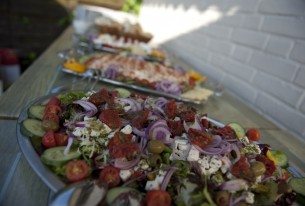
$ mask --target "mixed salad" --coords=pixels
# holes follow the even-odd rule
[[[305,186],[305,178],[294,178],[288,170],[288,161],[286,156],[283,152],[274,150],[268,145],[259,143],[260,131],[254,128],[245,131],[238,123],[231,123],[224,126],[217,123],[188,105],[163,98],[154,98],[136,93],[132,93],[124,89],[107,90],[103,88],[97,92],[71,92],[51,97],[46,104],[31,106],[28,111],[29,115],[22,123],[22,133],[31,138],[34,147],[40,156],[43,163],[67,184],[88,179],[94,179],[107,188],[107,194],[101,204],[112,205],[146,205],[150,206],[187,205],[292,205],[295,201],[304,204]]]

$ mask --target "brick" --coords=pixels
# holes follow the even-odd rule
[[[262,53],[256,52],[254,53],[253,53],[252,57],[249,63],[251,65],[254,67],[258,68],[260,70],[278,77],[288,81],[290,81],[293,77],[297,69],[296,65],[285,59],[280,58]]]
[[[243,15],[237,14],[230,16],[225,16],[225,17],[220,19],[217,23],[228,26],[234,26],[236,27],[241,26],[241,25],[243,21]]]
[[[281,56],[286,56],[290,50],[293,44],[293,41],[289,39],[285,38],[281,38],[273,36],[272,37],[271,36],[267,45],[266,50],[267,51],[273,54]]]
[[[226,26],[220,26],[212,25],[208,27],[207,28],[205,32],[210,35],[215,37],[225,39],[229,39],[232,31],[232,28],[224,27]]]
[[[259,0],[236,0],[232,1],[221,1],[221,4],[226,4],[227,8],[232,8],[237,7],[238,9],[238,11],[245,12],[254,12],[256,9],[258,5]]]
[[[247,30],[239,29],[235,29],[237,30],[234,30],[231,37],[233,41],[239,43],[259,49],[263,47],[267,39],[267,35],[259,32]]]
[[[245,100],[251,103],[254,103],[257,93],[257,91],[252,87],[248,84],[240,80],[233,76],[228,74],[228,75],[225,76],[223,80],[223,83],[225,87],[226,88],[233,92],[240,97]]]
[[[247,82],[251,79],[251,77],[253,74],[254,70],[246,65],[240,63],[234,60],[227,58],[223,58],[222,62],[222,68],[229,73],[235,76],[236,77],[238,77]]]
[[[248,61],[250,57],[252,52],[251,51],[251,50],[245,47],[241,46],[236,45],[235,49],[232,55],[233,58],[242,62],[246,62]]]
[[[299,85],[305,88],[305,67],[301,67],[303,68],[300,68],[295,78],[294,82]]]
[[[301,104],[300,109],[304,115],[305,113],[305,98],[303,98],[303,100]]]
[[[233,45],[231,43],[224,41],[217,40],[213,39],[211,39],[209,45],[209,47],[208,48],[215,52],[221,53],[222,54],[229,55],[232,49]]]
[[[294,47],[290,55],[291,58],[298,61],[302,63],[305,63],[305,42],[297,42]]]
[[[305,131],[305,116],[301,114],[297,111],[286,105],[280,102],[279,100],[272,97],[263,93],[259,93],[256,103],[257,107],[261,109],[264,114],[271,116],[271,117],[297,133],[302,135]]]
[[[272,95],[289,104],[294,107],[299,99],[303,91],[295,86],[291,84],[287,83],[282,80],[272,76],[265,73],[258,72],[255,76],[253,80],[254,85],[255,85],[262,90]]]
[[[223,64],[222,63],[222,62],[224,58],[224,57],[218,54],[212,54],[211,57],[210,63],[215,66],[219,68],[221,68]]]
[[[254,30],[258,30],[261,20],[262,22],[262,18],[261,16],[257,16],[245,15],[242,25],[242,28],[250,29]]]
[[[289,15],[304,15],[305,2],[302,0],[264,0],[260,5],[258,10],[263,13],[268,14]]]
[[[282,17],[280,17],[266,16],[264,22],[263,22],[261,30],[264,31],[277,34],[295,38],[305,38],[305,19],[303,18]]]

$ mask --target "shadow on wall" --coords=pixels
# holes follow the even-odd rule
[[[220,81],[231,91],[248,103],[257,110],[283,127],[287,128],[297,136],[305,138],[305,68],[305,59],[303,54],[305,50],[305,2],[301,0],[290,3],[284,0],[280,2],[274,1],[243,0],[229,1],[212,0],[196,1],[170,0],[166,1],[156,0],[145,0],[141,9],[140,21],[145,30],[154,34],[153,43],[161,45],[173,52],[209,77]]]

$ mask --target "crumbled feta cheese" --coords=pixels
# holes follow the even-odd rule
[[[132,174],[132,170],[120,170],[120,173],[119,174],[121,178],[124,182],[129,178],[130,178]]]
[[[121,129],[121,132],[125,134],[131,134],[132,132],[132,127],[130,125],[126,125],[125,127]]]
[[[241,149],[242,152],[246,154],[260,154],[261,152],[261,151],[258,145],[254,143],[250,144],[249,144],[245,146],[245,147]]]
[[[221,158],[222,164],[221,168],[221,172],[224,174],[229,170],[231,162],[228,157],[225,156]]]
[[[101,133],[95,130],[92,130],[90,134],[92,136],[96,137],[100,136]]]
[[[183,137],[181,138],[188,139],[188,137],[186,133],[184,133],[180,136]]]
[[[186,160],[187,157],[191,146],[188,142],[188,140],[182,139],[176,139],[174,143],[173,150],[173,151],[170,157],[170,160]]]
[[[180,117],[176,117],[175,116],[174,121],[180,121],[181,120]]]
[[[255,183],[260,183],[262,180],[262,176],[257,176],[255,180]]]
[[[151,181],[147,181],[146,184],[145,189],[146,191],[155,190],[159,190],[160,187],[158,182],[155,180]]]
[[[155,179],[158,183],[160,185],[161,185],[163,181],[166,174],[166,172],[161,170],[160,170],[158,174]]]
[[[139,163],[140,164],[138,164],[141,169],[144,170],[148,170],[149,168],[149,164],[147,162],[147,160],[146,162],[143,158]]]
[[[203,174],[207,175],[209,174],[213,174],[217,172],[221,167],[222,166],[222,162],[219,157],[215,156],[209,157],[211,156],[205,156],[197,161],[200,165],[200,169],[201,168]]]
[[[226,175],[228,179],[233,179],[234,177],[229,171]]]
[[[245,137],[239,138],[240,141],[246,145],[249,144],[249,140],[247,136],[243,136]]]
[[[132,108],[130,107],[132,106],[128,105],[123,108],[125,112],[127,112]]]
[[[245,194],[245,199],[246,203],[251,204],[255,203],[254,202],[254,195],[255,197],[254,193],[247,191]]]
[[[192,146],[189,152],[187,159],[187,161],[198,161],[199,159],[200,152],[194,147]]]
[[[92,121],[96,120],[95,117],[91,117],[85,116],[84,119],[84,121]]]
[[[111,132],[113,133],[109,133],[107,137],[109,139],[111,139],[113,137],[116,132]]]

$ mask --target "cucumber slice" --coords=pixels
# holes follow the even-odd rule
[[[111,205],[115,199],[119,196],[124,193],[127,193],[135,190],[133,188],[125,187],[116,187],[111,189],[107,192],[106,201],[108,205]]]
[[[288,159],[286,155],[282,151],[274,150],[268,150],[267,154],[266,154],[268,158],[272,160],[275,164],[276,165],[280,166],[281,167],[285,167],[288,163]]]
[[[246,132],[245,134],[245,131],[239,124],[235,123],[230,123],[226,126],[232,127],[231,128],[235,131],[237,138],[241,138],[245,136]]]
[[[44,137],[42,136],[46,133],[45,132],[42,126],[42,122],[38,120],[34,119],[27,119],[23,121],[21,125],[21,131],[25,136],[32,137],[38,136],[39,137]]]
[[[130,96],[131,94],[132,93],[128,90],[123,88],[117,88],[114,90],[118,92],[120,97],[122,98],[126,98]]]
[[[305,196],[305,178],[291,178],[289,182],[290,187],[291,185],[292,190],[300,194]]]
[[[30,137],[30,140],[32,144],[34,149],[35,149],[38,154],[42,154],[43,150],[42,147],[42,143],[41,145],[42,141],[42,137],[34,136],[35,137]]]
[[[29,118],[33,118],[37,119],[42,120],[43,118],[45,107],[46,106],[40,105],[33,105],[35,106],[31,106],[28,110],[28,114]]]
[[[61,146],[63,147],[56,147],[50,148],[44,151],[41,157],[42,162],[50,166],[60,166],[73,159],[75,159],[79,158],[81,154],[78,151],[74,150],[70,150],[70,152],[66,155],[64,155],[65,146]]]

